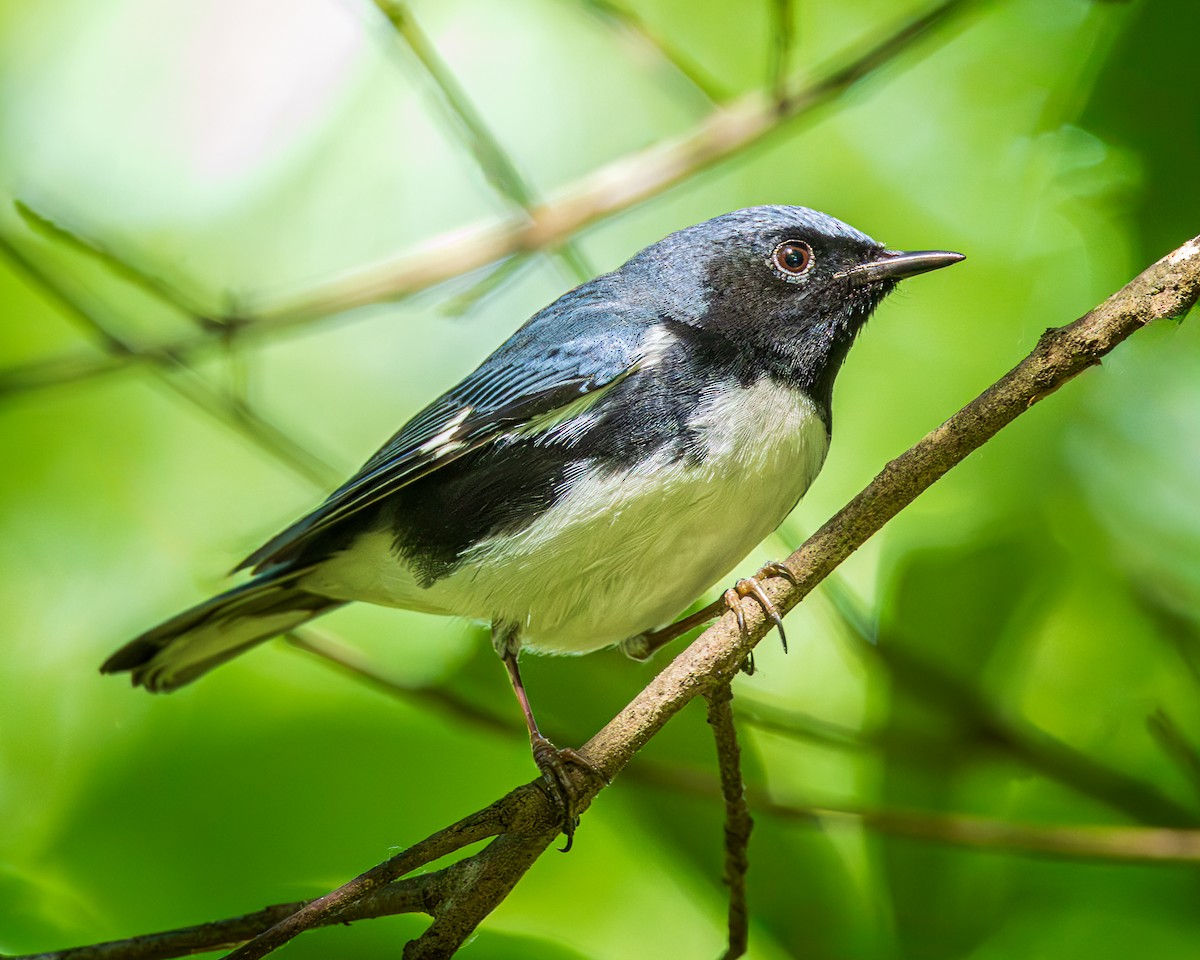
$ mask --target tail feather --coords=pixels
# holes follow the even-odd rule
[[[153,692],[164,692],[174,690],[257,644],[296,627],[317,616],[341,605],[339,601],[308,592],[295,585],[295,579],[267,575],[214,597],[177,615],[131,641],[109,657],[101,667],[101,673],[131,672],[133,683]]]

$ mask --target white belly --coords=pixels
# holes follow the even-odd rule
[[[391,550],[391,536],[383,532],[359,539],[351,550],[326,562],[304,582],[304,588],[335,597],[521,625],[523,647],[548,653],[586,653],[669,623],[706,589],[721,579],[783,520],[820,470],[828,445],[826,430],[812,402],[800,392],[764,381],[732,398],[720,396],[701,408],[690,424],[705,435],[709,455],[699,465],[651,457],[629,473],[614,475],[597,469],[583,475],[564,498],[520,534],[491,538],[472,547],[452,574],[422,589]]]

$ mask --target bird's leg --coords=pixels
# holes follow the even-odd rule
[[[780,562],[768,562],[751,578],[740,580],[722,596],[722,602],[727,609],[736,613],[740,630],[745,633],[745,620],[740,601],[747,596],[752,596],[759,602],[767,616],[778,627],[785,652],[787,645],[781,617],[774,605],[763,590],[759,581],[773,577],[782,577],[794,585],[798,582],[789,567]],[[647,659],[663,646],[694,628],[719,616],[721,611],[707,607],[661,629],[647,632],[628,638],[620,644],[621,650],[629,657],[639,660]],[[748,673],[754,673],[753,656],[748,657],[743,669]]]
[[[539,731],[519,670],[518,659],[520,649],[519,628],[511,625],[493,624],[493,643],[507,670],[514,693],[523,712],[529,734],[533,759],[547,784],[553,799],[558,803],[563,814],[563,831],[567,841],[561,852],[568,852],[572,846],[574,831],[578,823],[576,791],[566,769],[568,764],[579,766],[609,782],[608,778],[592,764],[570,748],[559,749]]]
[[[727,607],[735,613],[739,629],[744,637],[746,633],[745,616],[740,602],[747,596],[752,597],[758,602],[767,618],[773,622],[779,633],[784,652],[787,653],[787,641],[781,616],[774,604],[763,588],[760,581],[774,577],[779,577],[787,580],[794,585],[798,584],[795,575],[784,563],[772,561],[766,564],[752,577],[737,581],[733,588],[724,592],[723,599]],[[749,660],[751,667],[749,672],[753,672],[753,661]]]
[[[648,659],[662,647],[696,627],[712,620],[719,615],[719,611],[713,611],[707,607],[658,630],[645,632],[621,641],[620,647],[623,653],[633,659],[641,661]]]

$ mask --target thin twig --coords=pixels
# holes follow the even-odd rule
[[[532,209],[528,218],[445,235],[430,242],[417,254],[387,260],[311,290],[269,298],[238,330],[238,338],[262,337],[308,325],[320,319],[382,301],[394,301],[517,254],[555,247],[586,226],[643,202],[719,162],[738,155],[787,124],[822,107],[911,47],[919,38],[977,0],[941,0],[852,57],[824,71],[779,110],[768,93],[752,92],[710,115],[685,137],[662,143],[608,165],[577,182],[558,197]],[[186,359],[215,346],[216,337],[203,333],[138,346],[120,357],[95,358],[66,355],[0,371],[0,395],[74,382],[125,368],[131,363],[160,361],[165,355]]]
[[[536,818],[536,813],[551,814],[551,803],[534,787],[526,784],[487,807],[440,831],[386,860],[326,895],[310,901],[230,953],[227,960],[255,960],[275,950],[304,930],[323,924],[330,915],[343,911],[359,900],[418,869],[481,840],[515,833],[523,837],[529,821]],[[555,838],[557,831],[543,824],[540,831],[546,835],[542,850]],[[463,861],[455,866],[462,870]]]
[[[749,920],[746,897],[746,875],[749,868],[748,849],[753,823],[747,804],[741,769],[741,757],[732,708],[732,689],[726,682],[706,694],[708,722],[712,728],[717,754],[721,790],[725,808],[724,846],[725,860],[723,879],[729,889],[728,928],[728,946],[723,960],[735,960],[747,951]]]
[[[685,78],[712,103],[719,103],[728,98],[728,92],[700,64],[677,48],[664,36],[649,26],[639,13],[613,0],[583,0],[584,7],[598,17],[617,26],[653,50]]]
[[[463,317],[479,303],[514,277],[533,258],[530,253],[511,256],[487,270],[481,278],[460,292],[440,303],[439,310],[443,316],[455,318]]]
[[[794,41],[794,25],[793,0],[770,0],[773,13],[773,21],[769,49],[769,87],[772,91],[777,108],[784,109],[788,101],[788,84],[790,60]]]
[[[826,578],[824,592],[850,639],[858,644],[859,653],[878,662],[888,672],[893,683],[918,695],[922,703],[941,711],[951,721],[956,732],[955,743],[967,746],[975,757],[985,751],[999,754],[1144,823],[1188,827],[1196,822],[1195,813],[1158,789],[1073,747],[1025,719],[1007,714],[988,700],[983,693],[934,661],[917,653],[912,644],[902,642],[902,638],[880,634],[879,629],[839,577]],[[917,755],[929,741],[905,732],[883,731],[865,737],[883,749],[900,749],[910,756]],[[938,751],[942,753],[951,745],[943,743]]]
[[[324,630],[310,626],[287,633],[283,637],[289,645],[319,658],[324,662],[390,696],[410,702],[432,706],[478,728],[497,733],[525,735],[524,724],[512,722],[440,687],[415,687],[383,672],[378,665]]]
[[[767,815],[826,825],[840,821],[855,824],[880,833],[1007,854],[1014,853],[1038,854],[1077,859],[1131,863],[1200,864],[1200,830],[1130,826],[1055,825],[1016,823],[994,818],[905,810],[837,810],[819,807],[801,808],[778,804],[755,805]]]
[[[763,791],[751,789],[747,792],[749,806],[762,816],[811,826],[848,825],[878,833],[1004,853],[1033,854],[1082,860],[1175,865],[1200,865],[1200,829],[1138,826],[1020,823],[1002,819],[954,813],[889,808],[876,810],[825,805],[810,806],[779,802]],[[709,775],[692,767],[678,764],[638,762],[639,779],[657,787],[714,799],[721,795],[720,785]]]
[[[213,418],[251,441],[300,476],[323,490],[335,486],[342,475],[275,424],[255,412],[242,401],[224,394],[176,357],[165,355],[151,369],[163,384]],[[64,313],[96,336],[115,362],[135,351],[135,347],[113,330],[63,282],[43,269],[6,238],[0,235],[0,253],[48,295]]]
[[[1147,717],[1147,728],[1167,756],[1172,760],[1187,779],[1194,792],[1200,796],[1200,753],[1171,715],[1160,707]]]
[[[269,906],[252,913],[191,926],[57,951],[13,958],[9,960],[160,960],[231,948],[252,938],[311,902],[303,900]],[[326,915],[316,925],[321,926],[409,913],[427,912],[426,895],[436,879],[436,874],[426,874],[382,888],[339,911]]]
[[[404,0],[375,0],[377,7],[389,21],[437,90],[452,128],[470,152],[481,170],[497,191],[525,214],[538,203],[538,197],[474,105],[467,93],[419,25]],[[567,236],[556,252],[576,284],[592,278],[594,272],[575,242]]]
[[[223,327],[235,328],[238,322],[213,316],[200,304],[182,291],[155,275],[136,266],[130,258],[118,254],[85,232],[57,220],[17,199],[14,203],[16,211],[30,229],[56,242],[99,261],[115,274],[131,284],[144,290],[156,298],[172,305],[198,327],[214,332]]]

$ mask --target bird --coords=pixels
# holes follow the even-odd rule
[[[569,847],[576,818],[568,765],[587,763],[571,748],[559,749],[540,733],[518,667],[519,653],[582,654],[614,646],[641,660],[682,632],[674,618],[737,566],[795,507],[822,467],[831,438],[833,384],[852,344],[872,313],[901,280],[959,262],[964,255],[947,251],[895,251],[828,214],[800,206],[768,205],[737,210],[672,233],[611,271],[576,287],[534,315],[466,377],[414,416],[322,504],[266,542],[234,570],[250,569],[251,579],[165,621],[120,648],[100,667],[103,673],[130,672],[133,683],[153,692],[172,691],[256,645],[354,600],[486,622],[524,715],[534,760],[560,809]],[[783,630],[759,580],[792,573],[776,562],[724,594],[741,619],[741,600],[752,595]]]

